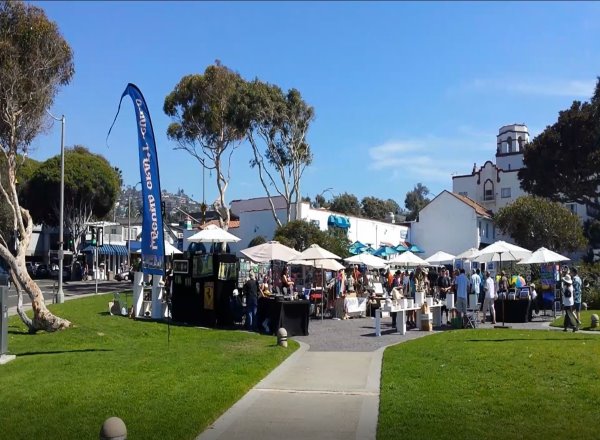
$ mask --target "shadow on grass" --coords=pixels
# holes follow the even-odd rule
[[[463,342],[506,342],[523,341],[527,342],[540,341],[553,341],[570,342],[574,340],[590,340],[593,338],[585,337],[579,337],[575,338],[538,338],[533,339],[531,338],[514,338],[492,339],[467,339]]]
[[[46,351],[37,351],[31,352],[13,353],[20,357],[25,356],[43,355],[52,354],[78,353],[95,352],[108,352],[114,350],[106,349],[77,349],[73,350],[68,350]]]

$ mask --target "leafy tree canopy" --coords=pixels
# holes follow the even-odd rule
[[[350,243],[343,233],[339,232],[334,232],[322,231],[315,225],[302,220],[296,220],[290,222],[275,231],[274,239],[285,245],[293,248],[299,251],[303,251],[312,244],[316,244],[343,258],[349,256],[348,250]]]
[[[407,221],[411,221],[416,220],[421,209],[422,209],[431,201],[426,197],[429,193],[429,189],[425,186],[419,183],[413,188],[413,190],[406,193],[405,202],[405,207],[409,212],[406,218]]]
[[[99,155],[92,153],[83,146],[76,146],[65,150],[65,174],[64,183],[65,207],[76,209],[81,206],[89,204],[93,217],[101,219],[110,211],[116,200],[120,189],[119,175],[106,159]],[[40,165],[27,183],[23,193],[24,204],[28,207],[35,221],[53,226],[58,225],[58,210],[60,190],[60,154],[49,159]]]
[[[343,193],[333,198],[330,204],[329,209],[333,211],[349,215],[361,216],[361,207],[359,202],[356,196],[348,193]]]
[[[260,235],[255,237],[249,242],[248,247],[251,247],[258,246],[258,245],[266,243],[267,241],[266,237]]]
[[[384,220],[388,219],[390,213],[397,215],[401,212],[399,205],[392,199],[385,200],[374,197],[364,197],[361,202],[361,212],[364,217],[377,220]]]
[[[557,252],[572,252],[584,248],[587,244],[583,234],[583,229],[578,217],[560,203],[551,201],[537,196],[522,196],[509,205],[498,210],[494,217],[497,226],[504,232],[508,234],[521,246],[531,250],[535,250],[543,246]]]
[[[590,102],[574,101],[569,109],[559,112],[558,121],[549,126],[524,149],[524,167],[518,173],[522,188],[529,193],[557,201],[582,203],[600,209],[599,197],[600,192],[600,125],[600,76]]]

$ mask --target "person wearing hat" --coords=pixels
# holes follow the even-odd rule
[[[573,283],[571,278],[568,274],[563,276],[562,281],[563,286],[562,289],[562,300],[563,308],[565,312],[563,331],[566,332],[570,326],[573,328],[573,332],[577,332],[579,323],[573,312],[574,299],[573,290]]]

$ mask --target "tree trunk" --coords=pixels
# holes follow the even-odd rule
[[[56,316],[49,311],[45,304],[42,292],[38,285],[31,279],[25,267],[24,256],[16,261],[17,264],[11,265],[18,282],[28,294],[32,302],[33,316],[32,325],[29,332],[35,332],[41,330],[50,332],[67,328],[71,325],[70,321],[64,319]]]

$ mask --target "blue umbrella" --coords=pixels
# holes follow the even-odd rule
[[[413,253],[424,253],[424,250],[420,249],[418,246],[413,244],[413,245],[410,246],[409,250]]]
[[[382,246],[373,253],[373,255],[380,257],[396,254],[399,252],[393,247],[387,246],[383,245],[385,246]]]
[[[400,244],[395,247],[395,248],[399,253],[404,252],[410,249],[407,248],[407,247],[401,244]]]

